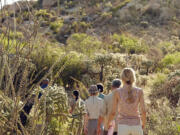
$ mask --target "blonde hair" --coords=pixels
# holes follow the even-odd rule
[[[132,88],[134,83],[136,82],[135,71],[131,68],[124,68],[121,75],[122,82],[128,85],[128,90],[127,88],[128,92],[128,98],[126,99],[127,103],[133,103],[135,100],[133,94]]]

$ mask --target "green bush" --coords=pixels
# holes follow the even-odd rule
[[[162,50],[164,54],[171,53],[173,53],[176,49],[175,45],[173,43],[169,42],[161,42],[158,46],[160,49],[161,47],[161,51]]]
[[[18,51],[23,48],[25,49],[24,47],[28,44],[25,42],[23,42],[20,40],[24,38],[22,33],[21,32],[13,33],[15,32],[10,32],[9,35],[7,35],[1,34],[0,37],[0,43],[4,49],[5,50],[9,52],[11,54],[15,54],[16,52],[17,51]]]
[[[52,14],[45,9],[39,9],[41,10],[37,10],[35,13],[35,15],[38,19],[41,18],[46,21],[50,21],[50,19],[54,16]]]
[[[87,29],[91,27],[91,24],[89,23],[83,22],[85,21],[77,22],[79,21],[74,21],[72,25],[72,30],[73,28],[76,33],[81,32],[86,32]]]
[[[41,17],[48,17],[46,18],[53,16],[51,14],[46,11],[48,10],[42,9],[38,10],[37,10],[35,14],[37,17],[43,16]]]
[[[69,52],[61,61],[58,67],[57,66],[57,70],[59,66],[60,68],[65,62],[65,67],[63,71],[61,72],[60,77],[57,77],[61,79],[57,79],[57,81],[61,81],[65,87],[66,86],[73,87],[75,81],[72,79],[74,78],[78,80],[81,80],[82,79],[82,75],[86,72],[86,66],[84,62],[85,57],[84,56],[79,54],[76,52]]]
[[[151,135],[179,135],[180,133],[179,129],[179,124],[177,118],[176,120],[177,115],[178,114],[174,113],[175,108],[172,109],[169,104],[167,99],[166,98],[159,100],[156,99],[156,102],[152,104],[154,105],[149,107],[151,108],[148,109],[147,122],[146,130],[146,134]]]
[[[158,88],[158,87],[163,85],[164,83],[167,79],[167,75],[162,73],[158,73],[158,75],[157,73],[155,77],[152,81],[152,87],[153,87],[156,92]]]
[[[118,5],[117,6],[112,8],[111,10],[113,13],[118,11],[120,9],[127,5],[130,1],[131,3],[131,0],[125,0]]]
[[[50,25],[50,29],[54,31],[53,32],[57,33],[58,32],[59,32],[63,25],[63,20],[59,19],[59,20],[54,21],[56,22],[51,22]]]
[[[102,44],[103,43],[96,38],[97,37],[90,36],[86,34],[82,33],[74,33],[76,34],[72,34],[70,38],[69,37],[67,41],[67,45],[66,49],[69,51],[78,51],[76,52],[85,54],[89,56],[95,53],[95,51],[96,53],[98,49],[98,52]]]
[[[126,53],[134,54],[132,53],[143,53],[147,52],[148,48],[148,46],[144,43],[136,38],[135,37],[127,36],[123,34],[121,35],[115,34],[111,37],[112,41],[112,46],[109,47],[115,52]]]
[[[180,64],[180,52],[178,52],[171,54],[167,54],[162,60],[161,62],[164,67],[166,67],[170,65],[175,65]]]

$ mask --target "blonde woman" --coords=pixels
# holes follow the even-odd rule
[[[114,94],[113,104],[113,108],[110,116],[109,117],[109,124],[113,120],[117,112],[116,113],[117,107],[119,111],[118,114],[118,121],[117,119],[118,125],[118,135],[143,135],[143,128],[145,127],[146,121],[146,114],[144,101],[144,97],[142,89],[135,87],[134,85],[136,81],[135,73],[133,69],[129,68],[125,68],[122,72],[121,77],[123,85],[123,87],[116,90]]]

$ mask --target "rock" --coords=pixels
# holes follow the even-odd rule
[[[174,15],[174,13],[173,9],[171,9],[167,7],[163,7],[159,10],[161,10],[160,13],[160,20],[163,21],[172,19],[172,18]]]
[[[75,19],[75,17],[69,16],[65,16],[63,17],[64,23],[65,24],[71,24]]]
[[[93,20],[93,18],[89,16],[84,16],[82,19],[82,21],[88,22],[92,22]]]
[[[58,0],[43,0],[42,3],[42,7],[45,8],[49,8],[54,5],[57,1]]]
[[[173,0],[174,6],[178,9],[180,9],[180,0]]]
[[[143,14],[147,14],[153,17],[159,17],[160,15],[160,9],[161,5],[158,3],[156,3],[151,1],[144,7],[143,12]]]

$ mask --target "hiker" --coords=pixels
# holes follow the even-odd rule
[[[36,95],[32,95],[31,97],[24,106],[22,111],[20,111],[20,120],[22,125],[25,126],[26,126],[27,122],[27,117],[30,113],[32,108],[33,108],[34,102]],[[40,83],[40,87],[43,89],[46,89],[44,88],[48,87],[49,81],[50,80],[46,79],[44,80]],[[41,98],[42,94],[43,93],[39,93],[38,98],[39,100]]]
[[[99,118],[102,106],[103,106],[103,100],[98,97],[97,95],[98,93],[98,89],[96,85],[91,85],[89,89],[89,92],[90,96],[85,102],[86,111],[87,113],[85,118],[84,127],[84,131],[85,135],[96,135],[97,131],[98,118]]]
[[[121,83],[120,79],[114,79],[112,82],[111,88],[112,92],[107,95],[105,95],[104,100],[102,111],[98,121],[98,129],[97,134],[100,135],[100,126],[102,123],[103,121],[104,125],[104,131],[103,135],[108,135],[108,119],[110,114],[112,110],[113,104],[113,96],[114,90],[118,89],[120,87]],[[113,135],[117,135],[117,125],[115,125],[115,121],[112,122],[114,123],[115,127],[112,128],[114,128],[114,132]]]
[[[118,120],[117,118],[118,126],[118,135],[130,135],[128,134],[135,135],[143,135],[143,129],[145,128],[146,120],[146,114],[145,107],[143,90],[140,88],[135,87],[136,78],[135,75],[135,71],[131,68],[124,68],[122,72],[121,77],[123,85],[123,86],[124,87],[120,88],[114,92],[113,101],[113,108],[108,121],[109,126],[111,122],[114,118],[117,112],[117,107],[118,109]]]
[[[72,94],[73,96],[73,97],[70,103],[70,112],[72,115],[73,121],[72,119],[72,124],[71,128],[75,125],[77,125],[76,130],[72,131],[75,132],[72,134],[78,134],[78,135],[82,134],[83,124],[85,112],[85,104],[84,102],[80,97],[79,91],[75,90],[74,90]]]
[[[103,95],[104,87],[102,83],[98,83],[97,86],[99,93],[98,97],[102,99],[104,99],[104,93]]]
[[[85,105],[84,104],[84,102],[80,97],[79,91],[75,90],[73,92],[73,96],[72,94],[73,97],[70,103],[70,108],[71,106],[70,111],[70,112],[72,115],[75,110],[77,108],[75,107],[79,108],[79,104],[81,106]],[[78,106],[77,106],[77,105],[78,105]]]

